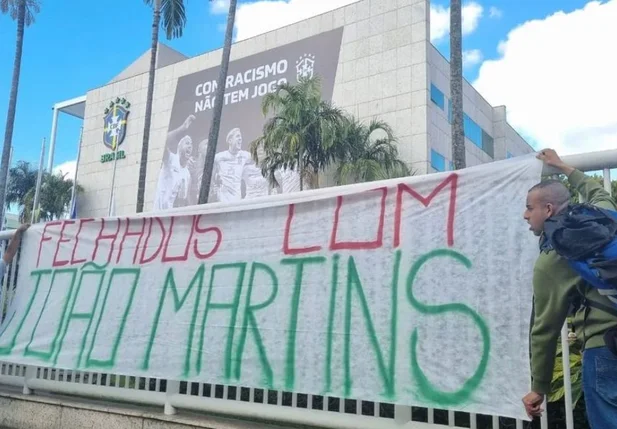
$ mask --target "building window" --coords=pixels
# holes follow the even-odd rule
[[[444,95],[435,85],[431,84],[431,101],[434,103],[443,110],[445,110],[445,97]]]
[[[514,155],[508,151],[506,155],[507,160],[508,159],[514,157]]]
[[[481,149],[494,159],[494,143],[493,138],[489,135],[474,121],[465,113],[463,115],[463,124],[465,137],[471,141],[475,145]],[[444,110],[447,110],[447,118],[449,123],[452,124],[452,104],[450,99],[446,99],[441,91],[431,84],[431,100]],[[447,102],[447,108],[444,107]]]
[[[494,158],[494,139],[483,130],[482,131],[482,147],[483,151],[489,155],[490,157]]]
[[[445,171],[446,167],[446,161],[443,155],[432,149],[431,150],[431,166],[437,171],[441,171],[439,172]]]
[[[464,114],[464,132],[466,137],[473,143],[480,148],[482,148],[482,135],[483,131],[481,127],[477,124],[466,114]]]

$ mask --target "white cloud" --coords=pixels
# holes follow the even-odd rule
[[[356,2],[359,0],[330,0],[326,1],[322,0],[283,0],[269,1],[263,0],[250,3],[244,3],[239,5],[236,15],[236,20],[237,40],[243,40],[321,14]]]
[[[431,40],[434,42],[439,42],[447,36],[449,35],[450,21],[450,8],[438,5],[431,5],[430,22],[431,20]],[[462,8],[462,30],[463,36],[467,35],[473,32],[477,29],[479,22],[483,15],[484,9],[480,4],[472,1],[463,5]]]
[[[478,64],[482,61],[483,57],[482,52],[478,49],[474,49],[463,51],[463,67],[471,67]]]
[[[504,42],[500,44],[500,59],[483,62],[474,86],[494,105],[507,105],[509,122],[521,132],[536,141],[543,147],[552,147],[563,153],[574,153],[614,148],[617,136],[617,118],[614,107],[614,101],[617,97],[617,86],[613,84],[614,76],[613,41],[617,39],[617,0],[602,2],[595,1],[588,3],[584,8],[567,13],[558,12],[541,20],[528,21],[511,31]]]
[[[492,18],[497,19],[502,17],[503,16],[503,12],[498,8],[494,6],[491,6],[489,9],[489,17]]]
[[[64,162],[58,165],[53,168],[53,173],[55,174],[59,173],[66,174],[66,178],[69,179],[74,180],[76,172],[76,160],[72,160]]]
[[[236,40],[243,40],[335,9],[357,2],[358,0],[263,0],[254,2],[239,4],[236,15]],[[437,5],[431,5],[431,40],[438,41],[444,38],[449,33],[449,8]],[[473,1],[463,5],[462,13],[463,17],[462,30],[464,35],[470,34],[476,29],[483,14],[483,6]],[[225,13],[228,9],[228,0],[215,0],[211,6],[212,13]]]
[[[229,9],[229,0],[215,0],[210,2],[210,9],[212,13],[216,14],[220,14],[227,13]]]

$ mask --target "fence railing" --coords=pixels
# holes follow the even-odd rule
[[[488,416],[364,401],[238,386],[176,381],[152,378],[93,372],[62,370],[0,362],[0,384],[22,387],[24,394],[32,394],[35,390],[141,404],[160,406],[165,414],[175,414],[177,409],[182,409],[227,415],[242,418],[342,429],[421,427],[430,428],[442,425],[459,428],[488,429],[517,428],[537,428],[538,424],[492,416]],[[582,171],[602,171],[605,187],[610,193],[611,187],[610,169],[617,168],[617,150],[572,155],[564,160]],[[564,385],[565,429],[574,429],[572,394],[570,378],[568,328],[564,325],[562,336]],[[1,280],[2,293],[0,299],[0,321],[16,293],[19,262],[19,253]],[[0,235],[0,249],[4,248],[11,235],[11,231],[2,231]],[[542,429],[547,429],[555,425],[545,414],[538,425]],[[556,173],[547,169],[546,174]]]

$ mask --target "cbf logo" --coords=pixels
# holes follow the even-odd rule
[[[315,56],[311,54],[307,54],[305,53],[296,61],[296,65],[297,79],[299,82],[302,79],[309,79],[313,78],[314,72],[315,60]]]
[[[116,98],[105,110],[103,143],[110,149],[115,151],[118,146],[122,144],[126,135],[126,126],[129,113],[130,103],[124,98]]]

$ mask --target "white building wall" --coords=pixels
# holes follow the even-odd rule
[[[231,61],[309,37],[336,28],[344,27],[333,96],[334,104],[363,120],[377,117],[393,126],[399,142],[399,154],[417,174],[432,172],[429,145],[450,160],[450,127],[445,112],[431,102],[430,83],[434,83],[447,97],[449,69],[447,62],[430,43],[429,17],[430,11],[428,0],[362,0],[350,5],[235,44],[231,51]],[[88,92],[85,111],[83,143],[77,179],[85,190],[78,200],[78,217],[106,216],[108,212],[113,162],[100,163],[101,155],[110,152],[102,143],[104,110],[117,96],[131,102],[126,138],[120,148],[125,151],[126,158],[117,162],[115,209],[116,216],[135,213],[148,77],[147,72],[126,78]],[[146,212],[152,208],[178,77],[220,65],[221,49],[157,69],[148,157],[145,203]],[[515,153],[525,150],[525,144],[505,122],[505,110],[502,121],[492,108],[469,84],[464,83],[465,111],[492,136],[494,123],[503,130],[503,148],[509,139],[517,142]],[[468,141],[467,158],[469,165],[492,161],[491,157]],[[331,181],[323,180],[323,185],[332,185]],[[498,157],[506,157],[504,149]]]
[[[401,157],[420,172],[427,172],[428,110],[429,101],[427,52],[429,7],[428,0],[362,0],[353,4],[235,44],[231,52],[231,61],[343,26],[344,31],[332,102],[364,120],[377,116],[394,126],[398,138]],[[101,154],[110,152],[102,143],[104,109],[117,97],[126,98],[131,104],[126,137],[120,148],[125,151],[126,158],[117,162],[115,211],[117,215],[134,213],[137,190],[148,76],[144,73],[90,91],[87,95],[82,154],[78,171],[78,180],[85,190],[78,200],[79,217],[107,215],[113,166],[113,162],[100,163]],[[220,65],[220,49],[157,70],[154,93],[154,102],[148,158],[145,209],[151,210],[178,77]]]
[[[506,115],[505,106],[493,107],[464,79],[463,84],[463,99],[464,113],[477,125],[471,125],[470,130],[477,126],[493,139],[492,152],[481,148],[483,138],[477,139],[477,132],[468,132],[466,123],[466,159],[467,167],[506,158],[508,154],[516,156],[531,152],[533,148],[526,143],[506,121]],[[433,84],[443,95],[443,103],[440,103],[439,96],[433,96],[429,94],[431,100],[429,104],[429,164],[431,164],[431,151],[435,151],[445,159],[446,169],[451,169],[450,163],[452,159],[451,140],[451,125],[448,119],[450,92],[450,66],[446,58],[429,42],[429,92]],[[435,168],[431,166],[429,171],[436,172]]]

